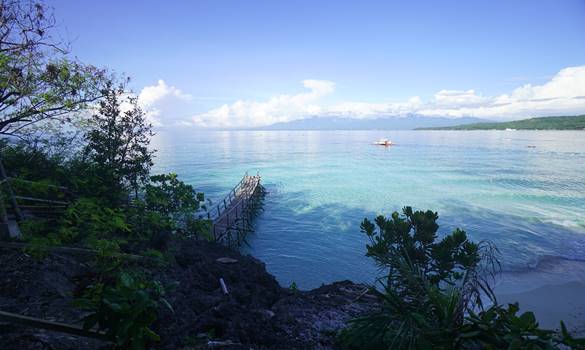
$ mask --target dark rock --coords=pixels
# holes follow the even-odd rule
[[[152,268],[153,277],[167,286],[177,285],[173,288],[168,288],[165,298],[173,306],[174,312],[162,307],[153,329],[161,336],[161,342],[154,346],[161,349],[217,348],[222,349],[335,349],[335,335],[349,319],[372,310],[378,302],[366,292],[366,287],[347,281],[339,282],[310,291],[293,291],[280,287],[275,278],[267,272],[263,263],[250,256],[244,256],[223,246],[202,241],[172,240],[168,248],[169,254],[173,254],[175,262],[165,266]],[[50,255],[40,263],[20,251],[4,249],[0,251],[0,310],[69,323],[79,322],[83,315],[71,305],[72,295],[80,276],[88,273],[80,258]],[[94,340],[7,324],[0,324],[0,349],[98,349],[105,344]],[[218,278],[223,278],[229,290],[228,296],[222,293]],[[221,258],[235,259],[238,263],[224,264],[216,261]]]

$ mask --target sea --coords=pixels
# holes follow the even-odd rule
[[[473,241],[489,240],[499,248],[503,273],[516,289],[537,287],[537,284],[585,279],[585,131],[211,131],[185,130],[159,130],[151,144],[156,150],[155,172],[175,172],[183,180],[202,192],[211,203],[218,203],[245,174],[259,174],[267,193],[242,250],[264,262],[268,271],[285,287],[295,283],[300,289],[311,289],[330,282],[347,279],[371,284],[380,273],[371,259],[365,256],[368,239],[359,229],[363,218],[373,219],[379,215],[390,215],[406,206],[439,212],[440,236],[459,228],[465,230]],[[390,138],[396,145],[389,147],[373,145],[380,138]],[[513,281],[523,281],[521,274],[531,275],[537,270],[545,274],[514,285]]]

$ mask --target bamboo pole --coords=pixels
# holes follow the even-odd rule
[[[64,253],[84,255],[96,255],[98,251],[90,249],[72,247],[56,246],[49,246],[46,250],[57,253]],[[0,248],[17,249],[23,249],[33,247],[33,245],[28,243],[12,242],[0,242]],[[137,255],[133,254],[121,253],[117,253],[113,255],[115,256],[139,261],[146,260],[154,260],[153,258],[146,256]]]
[[[79,326],[57,322],[50,321],[37,318],[1,311],[0,312],[0,320],[12,323],[20,324],[26,326],[64,333],[80,336],[98,339],[106,341],[111,341],[104,332],[99,332],[86,330]]]

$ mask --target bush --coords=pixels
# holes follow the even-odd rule
[[[138,274],[125,271],[120,273],[112,285],[108,284],[107,280],[97,280],[86,289],[82,297],[76,300],[76,305],[83,310],[91,312],[84,319],[83,327],[88,330],[97,325],[98,329],[105,332],[120,348],[145,349],[147,342],[160,340],[159,336],[150,328],[157,318],[157,311],[161,302],[172,310],[168,303],[162,298],[164,291],[160,283],[156,281],[150,282]]]
[[[175,173],[164,174],[152,176],[149,183],[145,185],[145,202],[148,209],[167,215],[176,215],[193,213],[200,208],[200,203],[204,201],[204,197],[203,193],[197,193],[192,186],[180,181]]]
[[[78,242],[90,239],[97,239],[129,236],[131,232],[126,220],[126,217],[122,210],[109,208],[95,199],[87,198],[80,198],[68,207],[62,220],[62,225],[58,232],[60,242],[65,243],[69,243]]]
[[[163,232],[176,233],[186,236],[192,236],[208,238],[211,226],[209,220],[197,218],[199,209],[205,209],[203,193],[198,192],[190,185],[186,184],[178,179],[175,173],[152,176],[149,183],[145,185],[143,199],[136,199],[129,210],[129,218],[133,231],[140,232],[143,237],[153,238]]]
[[[366,251],[385,272],[380,280],[381,290],[371,288],[382,300],[380,311],[352,320],[348,328],[341,332],[339,340],[346,349],[503,349],[552,349],[562,345],[578,348],[585,345],[585,340],[573,339],[562,325],[564,332],[560,335],[554,332],[540,329],[532,313],[527,313],[517,316],[518,305],[509,305],[506,309],[498,304],[488,282],[498,272],[497,249],[487,242],[474,243],[468,240],[466,233],[459,229],[438,241],[438,214],[430,211],[414,211],[409,207],[405,207],[402,216],[395,211],[389,219],[379,215],[375,220],[375,225],[365,218],[360,227],[370,240]],[[493,305],[485,310],[482,297],[489,299]]]
[[[66,161],[63,157],[57,154],[50,154],[43,149],[35,147],[23,142],[16,144],[9,144],[4,140],[0,140],[0,150],[2,161],[10,177],[18,177],[29,180],[37,181],[50,179],[55,180],[64,176],[64,170],[62,164]]]

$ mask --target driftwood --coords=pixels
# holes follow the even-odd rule
[[[208,349],[209,348],[218,348],[232,346],[237,345],[241,345],[240,343],[236,343],[231,341],[232,340],[220,341],[215,341],[211,340],[207,342]]]
[[[110,340],[104,332],[93,331],[91,330],[86,330],[79,326],[57,322],[50,321],[38,318],[21,315],[2,311],[0,311],[0,320],[31,327],[38,328],[75,335],[80,336],[93,338],[108,341]]]
[[[84,255],[95,255],[98,253],[96,250],[81,248],[72,247],[56,246],[48,246],[47,249],[48,251],[56,253],[62,253]],[[12,242],[0,242],[0,248],[17,249],[33,248],[34,246],[28,243]],[[126,258],[132,260],[153,260],[153,258],[144,256],[124,253],[113,254],[117,257]]]
[[[222,290],[225,295],[229,294],[229,292],[226,285],[225,280],[224,282],[223,278],[220,278],[219,280]]]
[[[17,199],[32,201],[36,202],[49,203],[53,204],[64,205],[64,206],[69,205],[69,202],[64,201],[60,201],[43,199],[36,198],[24,196],[16,196],[15,194],[14,198]]]

